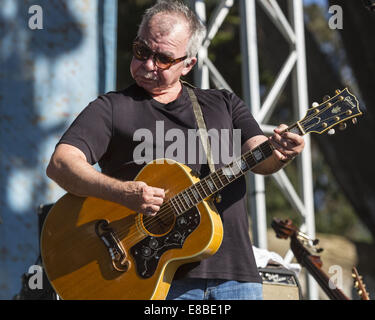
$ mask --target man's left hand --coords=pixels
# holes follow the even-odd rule
[[[292,159],[302,152],[304,148],[305,144],[303,137],[291,132],[285,131],[289,126],[282,124],[274,129],[274,133],[269,139],[273,146],[275,147],[274,154],[278,160],[282,162],[286,162]]]

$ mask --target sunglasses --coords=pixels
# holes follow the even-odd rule
[[[174,59],[164,54],[156,52],[152,50],[144,43],[137,38],[136,38],[132,45],[133,55],[137,60],[144,61],[148,60],[151,56],[153,57],[153,61],[156,66],[161,70],[165,70],[169,69],[172,65],[176,64],[186,59],[188,55],[184,55],[186,56],[180,58]]]

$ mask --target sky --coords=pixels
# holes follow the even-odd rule
[[[326,5],[327,1],[328,0],[304,0],[304,3],[307,4],[316,3],[320,5]]]

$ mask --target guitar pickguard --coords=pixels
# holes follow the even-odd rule
[[[177,217],[174,225],[170,232],[162,236],[148,236],[133,246],[130,250],[131,255],[134,257],[137,273],[143,278],[149,278],[154,274],[162,254],[171,249],[182,248],[186,239],[198,226],[200,222],[200,215],[198,210],[195,207]]]

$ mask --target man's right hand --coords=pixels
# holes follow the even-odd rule
[[[105,175],[95,169],[87,162],[85,154],[79,149],[73,146],[66,144],[59,144],[56,149],[47,168],[47,175],[68,192],[78,196],[85,197],[91,196],[118,203],[123,205],[137,212],[149,215],[154,215],[159,211],[165,196],[164,190],[162,189],[149,186],[144,182],[138,181],[122,181]]]
[[[124,196],[122,202],[125,206],[134,211],[148,215],[155,215],[160,209],[165,197],[164,189],[148,186],[145,182],[139,181],[128,181],[124,183]]]

